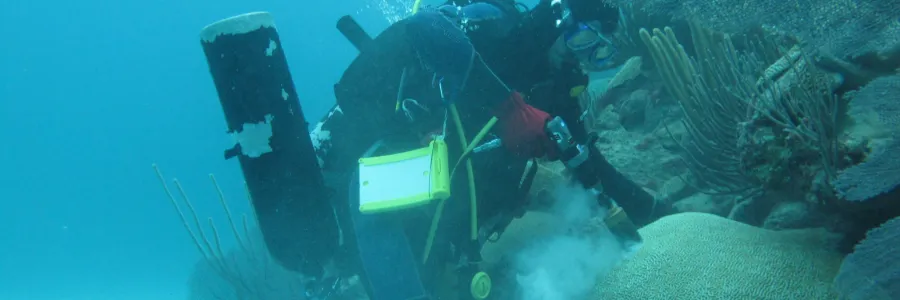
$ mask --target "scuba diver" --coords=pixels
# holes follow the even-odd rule
[[[257,73],[274,68],[268,61],[228,60],[221,58],[257,50],[244,44],[270,45],[278,40],[269,20],[260,21],[263,37],[231,35],[203,41],[231,129],[250,128],[270,135],[270,141],[248,138],[226,153],[226,158],[239,157],[269,254],[284,267],[310,277],[306,292],[311,299],[328,299],[338,293],[346,278],[357,274],[370,300],[433,299],[451,273],[461,299],[486,299],[490,293],[490,276],[480,267],[480,248],[529,208],[527,196],[540,159],[562,160],[576,182],[597,192],[600,206],[608,208],[607,224],[623,241],[640,242],[636,229],[669,213],[669,209],[609,164],[594,144],[596,138],[580,123],[581,109],[577,100],[588,84],[587,71],[609,69],[618,60],[611,36],[617,29],[619,11],[596,0],[541,1],[532,9],[508,0],[479,1],[450,1],[438,7],[417,7],[413,15],[394,23],[373,39],[349,15],[339,19],[337,27],[360,52],[333,87],[337,104],[313,129],[305,143],[277,122],[289,117],[303,121],[299,103],[280,109],[285,101],[296,98],[285,66],[276,66],[280,82],[268,77],[249,77],[256,73],[235,73],[232,61],[258,64],[248,68]],[[282,111],[271,115],[258,112],[249,128],[243,94],[258,95],[272,86],[269,105]],[[229,76],[248,76],[246,89],[237,89]],[[261,140],[264,146],[250,149],[250,145]],[[280,56],[280,47],[269,52]],[[272,122],[269,131],[259,130]]]

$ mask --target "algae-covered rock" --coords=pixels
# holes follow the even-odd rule
[[[695,194],[680,200],[674,203],[673,206],[678,212],[692,212],[707,213],[722,216],[727,216],[733,205],[732,197],[721,195],[711,195],[700,193],[695,193]]]
[[[615,130],[598,131],[599,139],[596,145],[599,151],[613,167],[642,187],[657,191],[668,179],[685,172],[685,167],[678,155],[664,149],[659,141],[653,135],[640,132],[628,131],[621,127]]]
[[[776,204],[773,208],[771,212],[765,220],[762,227],[768,229],[776,230],[787,229],[795,229],[819,227],[825,225],[826,216],[815,208],[810,202],[802,201],[784,201]]]
[[[751,299],[755,300],[812,299],[835,299],[832,283],[841,263],[842,255],[830,249],[835,236],[822,229],[813,229],[774,231],[751,226],[714,215],[701,213],[682,213],[665,217],[641,229],[645,243],[639,252],[631,259],[622,263],[597,285],[595,299],[639,300],[670,299],[688,300],[695,299]]]
[[[692,174],[686,171],[685,174],[671,177],[669,180],[665,181],[658,192],[659,198],[670,203],[683,199],[697,192],[698,191],[685,180],[690,180]]]

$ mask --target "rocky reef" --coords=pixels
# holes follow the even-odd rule
[[[708,29],[696,22],[659,20],[626,9],[626,31],[618,37],[628,58],[618,68],[592,75],[591,85],[582,101],[585,124],[600,135],[596,145],[612,165],[681,213],[662,219],[640,230],[646,241],[644,249],[613,272],[598,287],[598,299],[832,299],[895,299],[899,278],[883,275],[848,279],[858,274],[843,275],[843,291],[831,286],[844,255],[851,253],[864,266],[881,245],[900,242],[896,234],[885,234],[884,223],[900,216],[900,159],[897,155],[900,145],[900,51],[885,51],[844,58],[815,51],[788,33],[766,26],[727,34]],[[546,162],[538,176],[558,177],[563,167]],[[869,282],[873,287],[864,292],[849,291],[847,282]],[[546,180],[538,179],[533,196],[540,198]],[[864,239],[869,252],[853,252]],[[730,264],[736,257],[743,261]]]
[[[858,92],[848,92],[844,78],[855,75],[836,72],[813,53],[808,53],[789,38],[761,29],[741,34],[725,34],[705,29],[693,22],[655,29],[637,29],[633,34],[645,47],[634,51],[634,56],[615,70],[594,74],[589,95],[582,101],[586,111],[585,123],[599,134],[598,146],[610,162],[663,201],[671,203],[681,212],[704,212],[771,229],[827,227],[837,231],[854,229],[853,220],[859,212],[874,209],[860,204],[867,201],[848,201],[840,196],[833,185],[847,168],[860,164],[897,133],[897,126],[888,122],[871,122],[870,112],[853,112],[852,100]],[[893,186],[874,196],[890,197]],[[881,110],[891,112],[897,109],[882,106]]]

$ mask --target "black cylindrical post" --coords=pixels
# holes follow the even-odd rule
[[[373,40],[370,35],[367,34],[360,24],[355,21],[351,16],[347,15],[341,17],[337,23],[337,28],[354,46],[358,51],[363,52],[366,47],[371,44]]]
[[[317,277],[323,263],[338,249],[338,230],[311,140],[307,130],[307,125],[292,79],[280,39],[272,16],[265,12],[255,12],[228,18],[209,25],[200,32],[201,42],[227,123],[228,133],[234,138],[235,147],[226,151],[226,159],[237,155],[246,181],[265,241],[271,254],[287,268]]]

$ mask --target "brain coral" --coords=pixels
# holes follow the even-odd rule
[[[836,299],[831,284],[840,266],[842,255],[827,249],[835,237],[821,229],[773,231],[751,226],[714,215],[701,213],[681,213],[663,218],[641,229],[641,233],[645,240],[643,248],[632,258],[619,266],[597,285],[595,299],[639,300],[666,299],[756,299]]]

